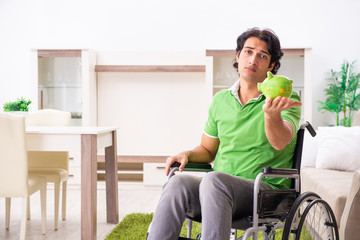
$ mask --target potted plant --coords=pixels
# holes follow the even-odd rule
[[[4,112],[19,111],[26,112],[29,110],[28,107],[31,103],[31,100],[27,100],[23,97],[19,98],[16,101],[12,102],[11,101],[4,103],[3,108]]]
[[[319,101],[319,111],[328,111],[336,114],[336,125],[339,126],[351,127],[352,123],[352,119],[354,112],[360,109],[360,93],[357,91],[360,87],[359,81],[360,79],[360,73],[355,71],[355,61],[351,63],[344,61],[339,72],[337,72],[331,69],[329,76],[327,79],[328,83],[328,86],[325,90],[326,99],[325,102]]]

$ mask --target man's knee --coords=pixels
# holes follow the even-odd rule
[[[226,180],[227,174],[219,172],[211,172],[206,174],[201,182],[200,187],[200,192],[207,191],[205,192],[214,191],[223,191],[225,186],[226,189]]]
[[[194,192],[198,191],[199,185],[200,180],[193,176],[185,174],[178,174],[174,176],[170,178],[170,179],[165,185],[163,190],[165,191],[169,191],[176,195],[178,193],[183,193]]]
[[[219,181],[222,182],[223,182],[226,177],[229,176],[228,174],[220,172],[217,172],[213,171],[215,172],[210,172],[208,173],[203,177],[202,184],[212,184]]]

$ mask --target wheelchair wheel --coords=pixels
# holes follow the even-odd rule
[[[299,239],[319,239],[338,240],[339,238],[335,217],[329,205],[316,194],[311,192],[308,192],[301,195],[294,203],[290,211],[285,223],[283,234],[283,239],[287,240],[292,239],[298,240]]]

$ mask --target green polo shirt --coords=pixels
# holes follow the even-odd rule
[[[247,179],[255,179],[258,173],[260,173],[264,167],[288,168],[292,168],[292,158],[296,143],[296,133],[299,127],[299,121],[301,114],[301,107],[295,107],[281,112],[283,120],[290,122],[294,129],[294,137],[290,143],[282,150],[278,151],[272,147],[267,138],[265,132],[264,113],[262,108],[265,103],[265,96],[261,94],[257,99],[252,99],[243,106],[233,94],[231,89],[226,89],[219,92],[215,95],[209,109],[209,113],[207,122],[205,126],[204,133],[211,137],[219,138],[220,142],[214,165],[214,171],[219,171]],[[291,183],[291,179],[275,178],[263,178],[263,181],[275,188],[289,188]],[[294,101],[300,101],[299,97],[294,91],[290,98]]]

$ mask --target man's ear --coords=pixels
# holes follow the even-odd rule
[[[236,57],[236,62],[240,61],[239,60],[240,51],[237,51],[236,55],[235,59]]]
[[[271,72],[273,69],[275,65],[275,62],[274,62],[270,64],[268,70],[269,71]]]

